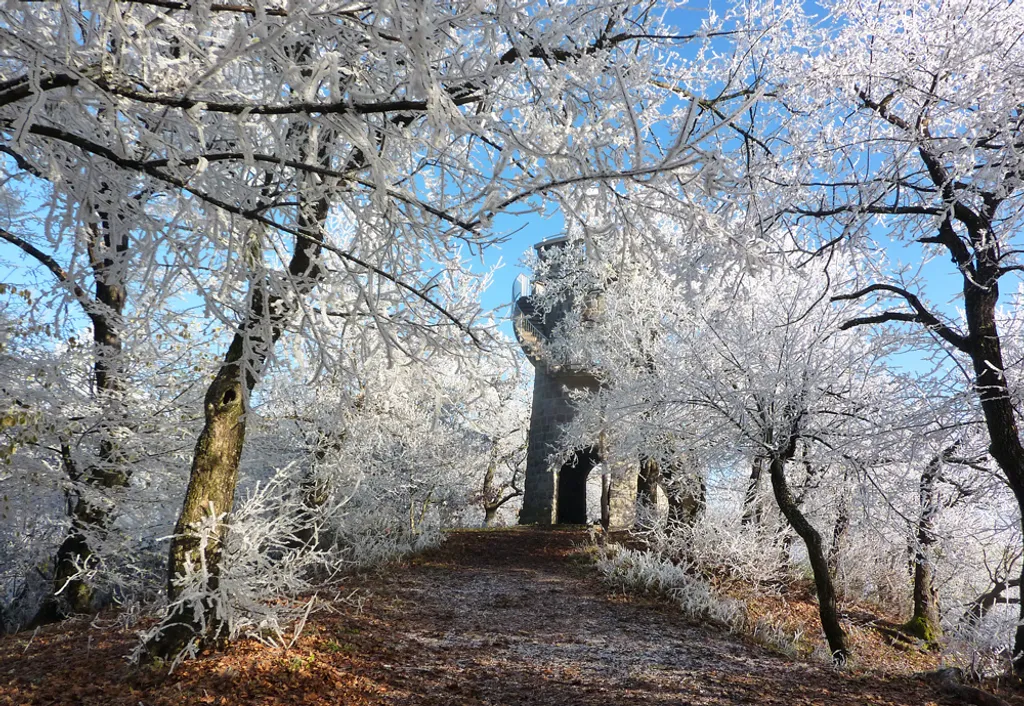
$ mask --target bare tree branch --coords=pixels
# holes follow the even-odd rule
[[[920,323],[962,352],[970,353],[971,347],[970,340],[940,320],[926,308],[917,296],[903,288],[888,284],[873,284],[851,293],[833,296],[830,301],[850,301],[859,299],[869,294],[880,292],[895,294],[903,298],[914,311],[913,313],[892,311],[851,319],[841,324],[840,329],[847,330],[856,326],[894,321]]]

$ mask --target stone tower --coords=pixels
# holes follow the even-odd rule
[[[542,291],[546,283],[542,279],[531,283],[521,274],[513,288],[512,319],[516,338],[535,369],[535,374],[523,504],[519,520],[521,524],[582,524],[587,521],[586,490],[589,473],[601,462],[602,450],[599,440],[577,450],[568,463],[552,465],[550,458],[566,425],[572,421],[576,412],[573,399],[575,393],[596,391],[601,384],[596,369],[588,360],[554,360],[546,349],[553,331],[573,305],[571,301],[564,302],[547,312],[540,312],[534,304],[533,295]],[[631,527],[634,523],[638,469],[632,467],[601,470],[611,474],[608,492],[609,528],[620,529]],[[547,239],[534,246],[541,260],[568,244],[566,237]]]

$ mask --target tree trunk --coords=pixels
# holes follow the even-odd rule
[[[781,576],[787,578],[792,576],[791,558],[794,539],[790,526],[784,525],[779,538],[779,571]],[[797,509],[801,509],[805,499],[812,486],[812,482],[818,471],[807,459],[809,449],[804,443],[800,465],[805,469],[804,478],[797,493],[792,501]],[[772,435],[768,433],[765,437],[765,444],[769,446],[772,442]],[[788,524],[788,519],[783,511],[783,518]],[[796,456],[794,451],[794,455],[786,460],[787,462]],[[831,553],[831,544],[829,549]]]
[[[81,482],[98,494],[129,485],[130,474],[105,423],[101,428],[97,462],[80,472],[67,447],[62,450],[62,464],[71,484],[67,500],[71,526],[55,557],[54,596],[45,602],[33,622],[37,625],[66,617],[67,613],[90,613],[96,608],[93,586],[79,576],[80,568],[88,569],[95,564],[88,536],[104,533],[110,521],[111,508],[86,498],[75,486]],[[102,405],[114,407],[110,417],[122,416],[119,408],[124,387],[121,337],[123,312],[126,301],[125,271],[129,240],[123,223],[118,222],[115,230],[107,213],[100,212],[98,223],[91,224],[88,251],[95,282],[94,300],[86,310],[93,328],[93,372],[96,395]]]
[[[215,607],[209,599],[195,607],[174,603],[181,596],[181,580],[192,567],[205,567],[207,596],[214,594],[219,586],[220,561],[225,529],[220,524],[213,536],[207,537],[205,549],[199,527],[214,520],[220,522],[232,508],[245,435],[248,400],[273,346],[281,335],[286,320],[296,306],[296,299],[311,292],[322,274],[319,264],[321,225],[327,215],[328,201],[320,199],[311,214],[301,213],[300,225],[307,238],[296,238],[288,270],[295,287],[295,297],[287,299],[266,292],[262,281],[254,283],[246,322],[234,337],[221,367],[207,391],[204,401],[204,426],[196,444],[190,477],[181,513],[176,524],[169,552],[167,594],[172,607],[163,631],[146,646],[151,656],[165,659],[177,656],[192,640],[203,644],[218,634]]]
[[[1016,498],[1024,531],[1024,453],[1012,397],[1008,389],[996,317],[996,310],[999,294],[998,284],[999,266],[996,252],[991,248],[977,251],[978,271],[975,278],[964,276],[964,291],[965,311],[969,334],[968,348],[975,376],[975,386],[981,405],[990,441],[989,452],[1002,470]],[[1024,601],[1022,601],[1018,624],[1015,630],[1013,650],[1013,663],[1015,674],[1024,677]],[[1020,577],[1024,582],[1024,561]]]
[[[843,664],[849,656],[846,635],[839,621],[838,602],[831,573],[825,555],[821,535],[807,520],[801,511],[789,488],[785,474],[785,463],[794,457],[796,446],[796,438],[793,434],[787,447],[772,455],[770,459],[769,469],[774,495],[781,510],[789,523],[805,543],[813,571],[822,625],[835,664]]]
[[[498,507],[494,503],[498,494],[494,487],[494,479],[497,461],[496,454],[496,446],[492,446],[485,474],[482,491],[482,505],[484,512],[483,526],[487,527],[491,526],[495,519]]]
[[[741,526],[752,526],[756,528],[762,523],[763,508],[758,498],[761,477],[766,459],[758,454],[753,460],[751,466],[751,471],[743,501],[743,512],[741,520]]]
[[[600,502],[601,524],[606,533],[610,527],[611,519],[611,480],[610,475],[606,473],[601,475],[601,493]]]
[[[293,548],[319,549],[325,544],[316,530],[317,517],[319,510],[330,496],[330,489],[320,474],[320,468],[330,453],[340,451],[347,436],[347,431],[343,430],[336,434],[328,432],[317,432],[315,449],[312,455],[310,467],[301,483],[301,491],[303,508],[302,512],[303,518],[302,525],[287,544]]]
[[[498,461],[498,446],[495,442],[492,446],[488,465],[485,474],[482,492],[482,505],[484,512],[483,526],[488,527],[492,526],[501,507],[522,494],[516,483],[518,468],[514,468],[512,479],[496,488],[494,480]]]
[[[841,504],[833,529],[832,540],[829,548],[828,559],[828,565],[832,576],[838,576],[840,567],[843,548],[849,528],[849,508],[845,500]]]
[[[941,636],[941,621],[938,591],[935,585],[931,552],[936,540],[933,529],[935,520],[940,508],[940,499],[936,488],[943,461],[956,447],[950,447],[929,461],[921,475],[919,486],[919,516],[913,555],[913,617],[904,627],[905,631],[934,645]]]
[[[219,526],[215,535],[206,539],[205,551],[201,551],[202,539],[197,527],[210,517],[222,519],[231,510],[245,434],[245,403],[238,359],[241,353],[243,337],[237,333],[226,361],[209,387],[204,400],[205,423],[196,445],[190,477],[182,510],[175,527],[169,553],[167,592],[171,605],[180,597],[182,587],[181,580],[191,567],[205,566],[208,578],[206,588],[209,593],[215,592],[219,584],[219,564],[223,539],[223,525]],[[207,600],[198,609],[206,615],[188,614],[188,609],[179,605],[172,608],[172,621],[159,637],[147,647],[152,655],[166,659],[175,656],[193,639],[204,640],[201,625],[208,623],[207,632],[217,633],[213,603]]]
[[[703,476],[696,474],[691,478],[687,478],[684,470],[686,462],[684,459],[677,459],[670,464],[668,468],[664,470],[664,478],[668,481],[666,491],[668,506],[668,525],[680,524],[692,527],[702,516],[706,506],[706,483]]]
[[[638,478],[637,497],[638,501],[651,506],[656,506],[658,489],[661,478],[661,473],[659,463],[654,459],[646,456],[641,458]]]

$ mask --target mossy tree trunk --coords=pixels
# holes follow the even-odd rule
[[[951,446],[929,461],[921,475],[919,485],[919,514],[913,556],[913,614],[911,620],[904,626],[904,630],[921,639],[933,644],[941,638],[941,619],[938,590],[935,584],[931,554],[937,539],[934,533],[934,524],[940,509],[940,499],[937,486],[944,460],[954,451],[955,446]]]
[[[316,203],[313,213],[304,215],[299,222],[306,237],[296,237],[288,269],[295,293],[287,299],[270,293],[263,275],[253,284],[246,321],[233,338],[222,364],[204,397],[204,425],[197,441],[187,490],[169,551],[167,592],[172,608],[164,630],[146,646],[152,657],[167,659],[175,656],[193,640],[204,643],[217,632],[215,606],[208,602],[198,608],[202,615],[175,603],[183,589],[182,578],[191,567],[206,566],[206,594],[213,594],[218,588],[224,529],[223,524],[212,537],[203,538],[199,529],[205,523],[219,521],[231,511],[245,437],[249,395],[253,390],[269,356],[299,298],[311,292],[320,278],[321,226],[326,218],[329,205],[325,197]]]

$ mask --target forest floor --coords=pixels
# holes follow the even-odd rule
[[[134,706],[181,704],[264,704],[476,706],[559,706],[636,704],[810,706],[826,705],[949,706],[959,703],[920,678],[859,668],[836,671],[822,663],[790,660],[722,632],[684,620],[672,604],[620,594],[603,584],[574,548],[587,537],[581,530],[515,530],[455,532],[438,548],[345,584],[361,598],[312,615],[300,640],[288,651],[246,641],[186,663],[169,676],[166,668],[132,666],[124,659],[137,640],[133,631],[78,620],[0,639],[0,704],[66,704]],[[1024,704],[1024,699],[1003,693],[1009,703]]]

